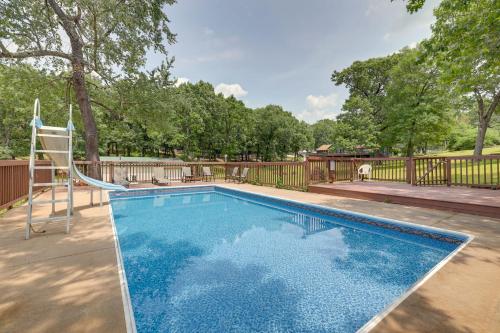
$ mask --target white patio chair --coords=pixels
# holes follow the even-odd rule
[[[358,178],[359,178],[363,181],[365,177],[368,177],[369,182],[371,180],[371,176],[372,166],[368,164],[362,164],[358,169]]]

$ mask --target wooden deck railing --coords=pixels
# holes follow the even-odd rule
[[[11,206],[18,201],[27,197],[29,190],[29,162],[20,160],[0,160],[0,209],[7,208]],[[35,182],[51,182],[51,170],[36,170],[35,175]],[[37,165],[50,165],[51,161],[37,161]],[[35,191],[41,190],[43,188],[37,187]]]
[[[414,158],[412,161],[413,179],[412,184],[417,185],[429,186],[432,185],[447,185],[449,178],[447,172],[447,159],[443,157],[423,157],[421,158]]]
[[[368,164],[372,166],[371,178],[372,180],[383,181],[405,182],[410,183],[411,170],[410,159],[406,158],[357,158],[353,160],[353,169],[357,177],[357,170],[361,165]]]
[[[491,188],[500,189],[500,155],[488,155],[490,156],[473,157],[475,156],[449,157],[447,159],[447,172],[448,176],[447,181],[447,185]]]
[[[488,156],[437,157],[393,158],[347,158],[325,157],[321,160],[310,161],[311,166],[317,165],[318,170],[327,170],[328,175],[327,179],[316,174],[324,175],[325,171],[313,173],[310,179],[311,183],[318,182],[353,181],[358,179],[358,168],[365,163],[372,166],[371,179],[377,181],[404,182],[418,186],[433,186],[438,185],[480,187],[496,189],[500,187],[500,155],[490,155]]]
[[[404,182],[418,186],[438,185],[480,187],[485,188],[500,189],[500,155],[488,156],[436,157],[400,158],[335,158],[327,157],[323,159],[304,162],[232,162],[228,163],[210,162],[99,162],[95,163],[83,161],[75,162],[80,170],[89,175],[91,169],[100,170],[103,181],[113,182],[114,167],[125,168],[130,180],[138,182],[151,182],[156,167],[163,167],[167,177],[174,181],[180,181],[182,177],[182,167],[189,166],[194,177],[201,177],[204,165],[210,167],[215,179],[220,180],[227,179],[235,166],[239,168],[239,176],[245,167],[249,168],[247,182],[261,185],[306,190],[309,184],[331,182],[357,180],[357,169],[364,164],[370,164],[372,168],[371,179],[375,181]],[[16,161],[0,161],[0,208],[4,208],[27,196],[29,180],[28,173],[28,161]],[[35,175],[38,182],[50,182],[50,170],[38,170]],[[50,161],[38,161],[37,163],[49,165]]]
[[[118,167],[123,168],[128,176],[129,180],[135,182],[151,182],[154,175],[154,168],[164,168],[165,176],[174,181],[181,181],[182,177],[182,167],[191,166],[192,175],[198,177],[202,177],[202,167],[206,166],[210,167],[215,179],[225,179],[227,167],[225,163],[209,162],[193,162],[189,163],[183,162],[126,162],[104,161],[99,162],[79,161],[74,161],[77,166],[84,174],[89,175],[91,169],[98,165],[101,175],[102,179],[107,182],[113,182],[114,169]]]
[[[238,174],[241,174],[244,168],[249,168],[247,178],[247,182],[260,185],[273,186],[295,189],[306,189],[309,183],[310,178],[313,172],[309,172],[315,167],[309,165],[307,162],[258,162],[244,163],[239,162],[237,163],[226,163],[226,175],[230,176],[234,167],[238,167]]]
[[[363,165],[367,164],[371,166],[371,179],[378,181],[390,181],[411,183],[411,160],[407,158],[338,158],[326,157],[321,161],[316,160],[311,163],[316,163],[320,162],[324,164],[328,171],[328,178],[326,181],[334,182],[339,181],[351,181],[358,180],[358,169]]]

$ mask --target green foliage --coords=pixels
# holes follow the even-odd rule
[[[80,56],[73,52],[67,52],[66,39],[75,37],[75,41],[81,45],[86,67],[106,78],[112,78],[118,70],[127,74],[135,73],[144,64],[146,52],[151,50],[166,54],[165,42],[173,44],[176,36],[169,29],[165,6],[174,4],[176,0],[154,0],[132,1],[106,0],[78,0],[48,1],[17,0],[0,2],[0,46],[2,41],[13,42],[17,47],[15,58],[21,59],[23,54],[30,53],[28,57],[46,60],[37,60],[39,65],[48,64],[52,68],[65,69],[65,62]],[[9,58],[8,49],[1,48],[4,57]],[[65,23],[63,19],[67,17],[69,23]],[[76,49],[72,44],[72,51]]]
[[[247,108],[244,103],[234,98],[215,94],[212,85],[201,81],[195,84],[184,84],[178,87],[173,87],[169,75],[169,68],[165,66],[150,73],[143,73],[117,80],[111,85],[105,85],[99,80],[90,80],[88,84],[97,125],[100,133],[100,153],[107,154],[108,148],[116,145],[121,155],[161,156],[175,156],[174,150],[181,151],[178,157],[188,160],[200,159],[223,159],[226,154],[229,159],[247,159],[251,156],[267,160],[287,159],[288,154],[298,154],[302,149],[311,149],[313,141],[311,129],[307,124],[298,120],[279,106],[270,106],[255,110]],[[42,104],[42,120],[48,124],[65,126],[68,114],[66,73],[56,75],[36,70],[29,66],[0,66],[0,144],[3,156],[11,154],[20,157],[29,155],[30,131],[29,123],[32,117],[33,98],[40,95]],[[74,120],[77,128],[75,143],[75,158],[84,157],[84,140],[82,119],[76,111]]]
[[[64,73],[71,66],[70,78],[77,100],[85,131],[85,150],[87,159],[94,161],[99,160],[98,130],[91,104],[92,95],[88,94],[89,73],[99,76],[102,80],[109,83],[120,77],[136,77],[145,63],[146,52],[156,52],[167,56],[165,45],[175,41],[175,36],[168,28],[169,21],[165,13],[166,6],[173,4],[176,0],[154,0],[132,1],[110,0],[49,0],[43,1],[18,0],[16,1],[0,1],[0,59],[10,64],[27,59],[39,67]],[[95,177],[100,177],[96,172]]]
[[[275,105],[269,105],[263,108],[259,108],[254,111],[255,126],[254,127],[256,154],[262,161],[271,161],[276,159],[285,160],[288,153],[293,152],[297,154],[300,150],[311,147],[312,143],[312,134],[309,128],[304,122],[300,122],[289,112],[283,110],[282,107]]]
[[[419,46],[418,51],[404,50],[390,56],[354,62],[351,66],[333,73],[332,80],[336,85],[345,85],[349,90],[350,95],[337,122],[347,124],[347,134],[340,135],[347,147],[362,138],[366,142],[389,148],[399,147],[407,154],[412,154],[415,149],[420,148],[425,151],[428,146],[439,146],[453,127],[463,123],[462,119],[465,114],[469,119],[466,126],[475,128],[475,154],[481,154],[483,144],[493,144],[495,135],[487,134],[499,123],[500,85],[500,27],[498,19],[500,11],[500,2],[493,0],[443,0],[435,10],[436,22],[432,28],[432,37]],[[424,4],[425,0],[408,0],[406,9],[412,13],[418,11]],[[468,138],[456,139],[454,145],[458,147],[470,146],[470,134],[472,130],[467,129]]]
[[[383,105],[387,94],[386,90],[390,80],[390,71],[398,62],[400,58],[400,54],[395,54],[385,57],[375,58],[364,61],[356,61],[350,66],[340,71],[335,71],[332,75],[332,81],[337,85],[345,85],[349,90],[350,96],[343,105],[342,112],[338,118],[339,122],[343,124],[343,148],[352,148],[359,145],[367,147],[373,147],[379,145],[380,141],[381,131],[384,130],[385,115]]]
[[[421,9],[425,3],[425,0],[407,0],[406,8],[408,12],[413,13],[414,13]],[[394,2],[396,0],[391,0],[391,2]]]
[[[386,128],[382,136],[386,146],[403,146],[407,156],[412,156],[416,147],[424,147],[442,142],[445,138],[450,128],[450,108],[449,95],[445,86],[439,84],[438,79],[439,72],[436,68],[422,60],[420,51],[416,49],[411,50],[407,49],[402,52],[400,60],[390,71],[391,81],[387,88],[387,96],[384,102],[385,117],[384,124]]]
[[[376,125],[375,118],[372,107],[368,99],[358,95],[354,95],[347,99],[342,108],[343,113],[339,115],[337,127],[338,136],[336,142],[337,145],[343,148],[351,151],[360,146],[367,148],[375,148],[379,146],[377,136],[381,136],[378,130],[381,127]]]
[[[467,150],[473,149],[475,145],[477,130],[476,128],[469,126],[458,126],[449,134],[448,149],[452,151]],[[500,145],[500,131],[495,129],[489,129],[486,134],[485,141],[485,146],[491,146]]]
[[[3,147],[4,155],[9,154],[16,156],[24,156],[29,154],[30,144],[30,135],[31,129],[29,125],[32,118],[34,98],[39,97],[44,107],[44,111],[50,110],[50,112],[44,112],[45,120],[56,126],[65,126],[68,118],[67,109],[64,102],[65,82],[61,77],[34,70],[31,66],[27,66],[11,67],[0,65],[0,146]]]
[[[466,1],[444,0],[435,11],[436,21],[432,28],[433,34],[430,40],[425,43],[429,53],[443,69],[442,79],[462,93],[470,93],[477,89],[482,94],[489,94],[491,98],[500,88],[500,25],[499,21],[500,9],[500,3],[495,0],[470,0]]]
[[[478,123],[478,129],[475,146],[475,155],[481,154],[487,130],[495,113],[498,113],[500,101],[500,28],[499,18],[500,10],[500,2],[496,0],[470,0],[466,1],[444,0],[435,11],[436,21],[432,28],[433,35],[425,44],[428,54],[442,70],[441,80],[452,88],[458,94],[473,96],[476,103],[476,108]]]
[[[13,151],[8,147],[1,145],[0,146],[0,159],[11,159],[14,155]]]

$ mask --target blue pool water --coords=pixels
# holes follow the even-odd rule
[[[413,230],[401,229],[378,225],[371,220],[313,209],[303,206],[217,188],[202,188],[176,193],[137,192],[138,197],[122,197],[112,194],[112,208],[132,304],[137,329],[139,333],[152,332],[355,332],[374,316],[393,302],[465,240],[456,235],[431,235]]]

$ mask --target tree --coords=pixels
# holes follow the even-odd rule
[[[404,146],[406,156],[413,156],[416,146],[425,147],[429,144],[441,142],[449,132],[450,126],[450,109],[449,94],[446,87],[439,83],[438,79],[439,73],[438,69],[434,66],[427,64],[423,58],[420,51],[416,49],[407,49],[402,51],[400,61],[391,71],[391,82],[387,87],[387,96],[384,102],[384,108],[386,112],[385,125],[386,129],[383,134],[386,144],[390,146],[400,144]]]
[[[387,129],[385,123],[381,123],[377,126],[374,120],[374,114],[372,111],[372,106],[368,99],[356,95],[349,98],[342,107],[342,112],[337,118],[337,133],[336,138],[333,142],[337,147],[345,149],[353,150],[360,146],[366,148],[376,148],[380,146],[378,142],[380,138]],[[384,122],[387,117],[386,112],[384,109]],[[385,98],[378,101],[383,102]]]
[[[407,0],[407,2],[406,7],[408,12],[413,13],[414,13],[421,9],[425,3],[425,0]],[[391,0],[391,2],[394,2],[396,0]]]
[[[38,71],[28,65],[16,66],[5,66],[0,64],[0,150],[4,151],[4,158],[12,158],[18,156],[25,156],[29,154],[31,134],[29,124],[32,116],[33,108],[33,101],[32,96],[40,96],[45,110],[51,110],[51,112],[44,115],[45,120],[55,125],[64,126],[66,125],[68,111],[64,104],[65,100],[64,91],[64,80],[59,76],[48,74],[44,72]]]
[[[473,155],[481,155],[487,130],[490,125],[494,113],[498,111],[500,99],[500,25],[498,21],[500,4],[497,0],[469,0],[465,1],[443,0],[435,11],[436,21],[432,28],[432,38],[425,44],[429,52],[443,72],[442,78],[445,83],[451,85],[456,92],[467,95],[473,95],[476,102],[478,121],[476,141]]]
[[[318,121],[312,125],[312,130],[314,141],[314,147],[316,148],[324,144],[332,144],[335,139],[336,134],[336,121],[329,119],[323,119]]]
[[[149,48],[166,55],[164,41],[175,42],[175,36],[168,28],[168,19],[163,10],[164,5],[172,5],[176,0],[113,1],[107,0],[49,0],[43,1],[20,0],[16,1],[1,1],[0,6],[0,58],[17,60],[35,59],[51,68],[64,68],[68,63],[71,67],[71,80],[84,124],[86,159],[93,161],[98,160],[98,134],[86,83],[86,74],[93,73],[100,75],[103,80],[108,81],[114,78],[114,73],[131,74],[144,64],[146,52]]]
[[[299,122],[291,113],[284,110],[281,106],[273,105],[265,106],[267,107],[255,109],[255,120],[254,133],[257,156],[264,161],[271,161],[276,159],[285,160],[288,153],[292,152],[296,154],[302,149],[310,147],[312,138],[304,123]]]
[[[362,117],[365,123],[362,126],[369,128],[373,131],[372,134],[378,138],[384,129],[384,113],[383,104],[386,94],[386,87],[390,81],[390,70],[399,61],[399,55],[397,53],[386,57],[374,58],[363,61],[356,61],[348,67],[340,71],[334,71],[331,78],[335,85],[345,85],[349,90],[350,97],[347,99],[340,118],[344,117],[344,123],[352,127],[356,127],[358,122],[357,118]],[[349,124],[350,119],[355,122]],[[350,116],[347,114],[354,113]]]

